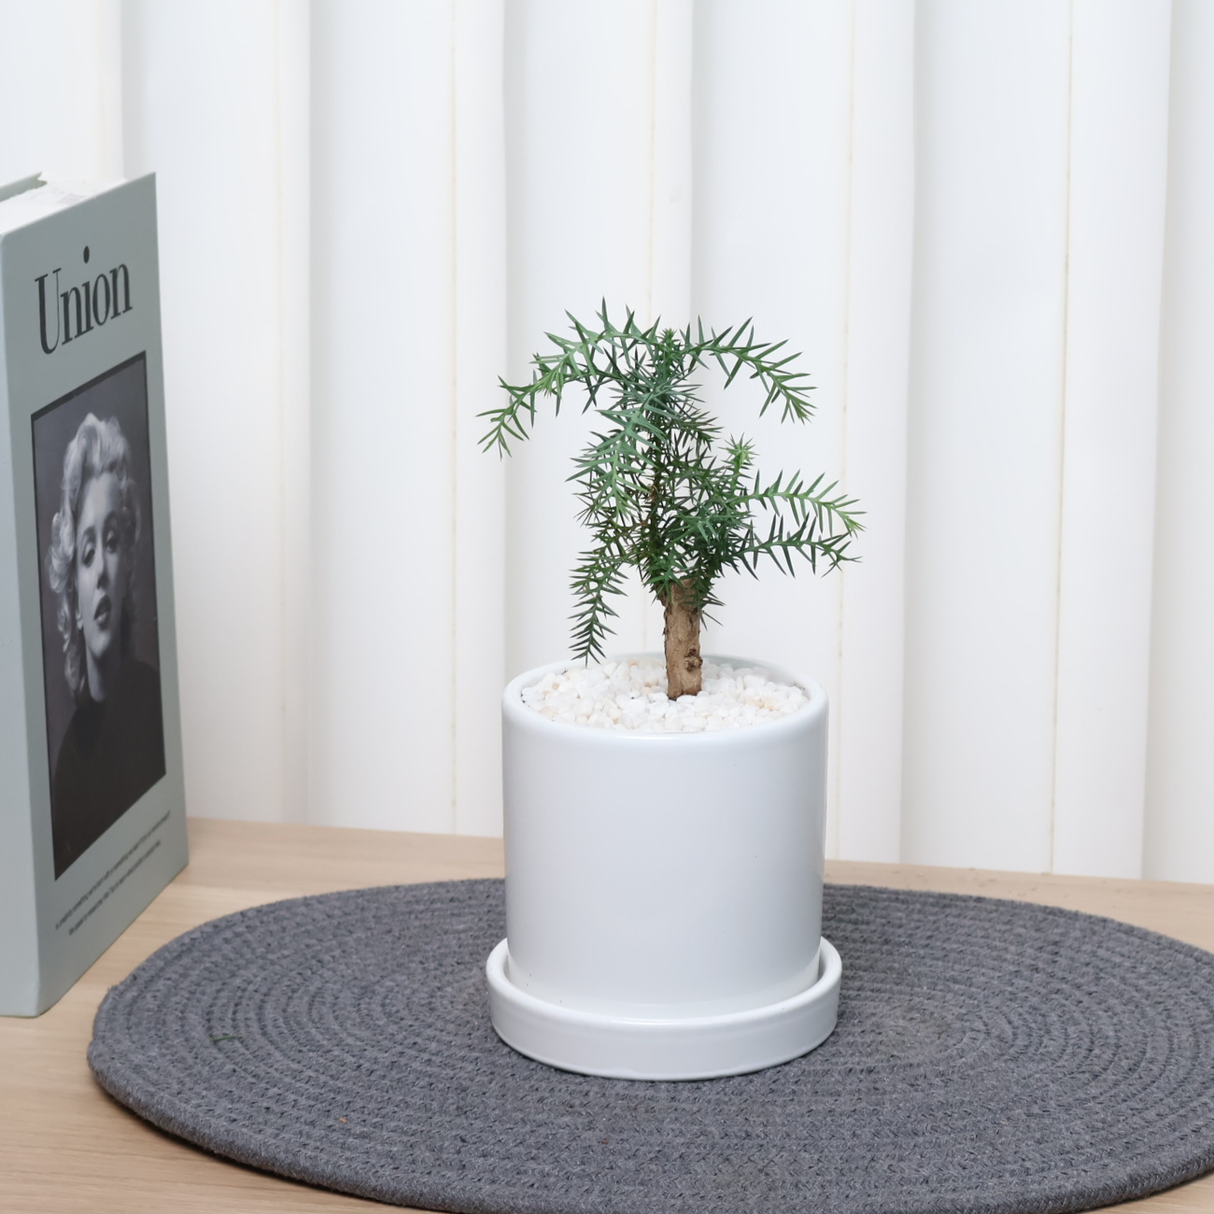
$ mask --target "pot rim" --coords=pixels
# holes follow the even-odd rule
[[[828,698],[824,689],[814,680],[801,677],[779,664],[730,654],[705,654],[703,660],[757,668],[775,680],[799,687],[808,697],[808,703],[797,711],[782,718],[757,722],[744,727],[695,733],[652,733],[605,729],[547,718],[524,704],[520,694],[550,672],[566,669],[577,664],[578,659],[568,658],[524,671],[509,682],[504,690],[502,700],[503,713],[517,726],[525,729],[554,728],[572,733],[589,743],[616,746],[629,744],[702,746],[707,745],[744,745],[748,739],[771,739],[778,731],[793,733],[809,728],[827,710]],[[641,657],[663,657],[654,651],[635,651],[608,655],[606,661],[619,661]]]

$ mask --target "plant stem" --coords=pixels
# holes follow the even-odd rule
[[[691,607],[693,582],[689,578],[672,586],[665,602],[664,646],[667,671],[667,695],[672,701],[683,695],[698,695],[702,686],[702,661],[700,649],[701,612]]]

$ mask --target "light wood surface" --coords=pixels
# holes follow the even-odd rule
[[[220,1160],[157,1131],[109,1099],[93,1082],[84,1058],[93,1016],[105,991],[162,944],[200,922],[246,907],[285,897],[372,885],[502,875],[501,840],[202,820],[190,821],[192,863],[57,1005],[37,1020],[0,1019],[0,1209],[6,1214],[116,1210],[126,1214],[346,1210],[377,1208],[377,1203],[317,1190]],[[1214,951],[1214,886],[1015,874],[835,861],[828,865],[828,880],[898,887],[974,893],[1070,907],[1135,923]],[[1211,1214],[1214,1210],[1213,1175],[1145,1200],[1115,1207],[1125,1214]]]

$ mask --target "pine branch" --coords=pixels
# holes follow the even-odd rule
[[[755,449],[744,437],[722,441],[720,426],[701,403],[693,377],[701,370],[719,370],[727,387],[740,380],[754,381],[762,392],[759,414],[778,405],[782,421],[806,422],[812,416],[811,387],[782,342],[758,342],[752,323],[706,333],[701,321],[680,331],[638,325],[633,312],[627,310],[622,327],[611,322],[604,302],[592,327],[569,315],[572,336],[548,334],[553,350],[533,356],[531,381],[515,386],[502,381],[507,403],[481,415],[490,421],[481,446],[504,453],[531,433],[541,399],[550,398],[558,415],[567,391],[575,387],[584,395],[583,411],[595,410],[602,424],[575,460],[570,478],[579,504],[578,519],[595,538],[573,571],[573,642],[578,657],[600,656],[615,613],[609,599],[623,593],[624,569],[634,567],[661,604],[676,596],[681,607],[697,612],[719,605],[714,586],[726,570],[744,570],[754,575],[765,557],[787,574],[795,574],[798,561],[834,568],[851,559],[849,545],[863,526],[855,503],[821,475],[809,482],[798,473],[764,482],[753,469]],[[770,516],[765,533],[756,529],[755,514]]]
[[[603,658],[604,654],[603,641],[610,631],[607,620],[618,616],[608,601],[608,596],[621,596],[624,592],[624,567],[628,562],[626,553],[608,544],[602,544],[581,554],[570,585],[575,597],[575,609],[570,618],[572,622],[572,645],[575,658],[587,660],[591,657]]]

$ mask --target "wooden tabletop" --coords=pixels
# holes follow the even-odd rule
[[[0,1019],[0,1209],[9,1214],[113,1210],[134,1214],[341,1210],[383,1208],[377,1203],[318,1190],[223,1161],[157,1131],[108,1098],[93,1082],[84,1057],[94,1014],[105,991],[162,944],[203,921],[250,906],[290,896],[375,885],[502,875],[501,840],[191,819],[191,863],[63,999],[39,1019]],[[1017,874],[848,862],[828,863],[828,880],[907,888],[975,893],[1068,907],[1125,920],[1214,951],[1214,886]],[[1116,1206],[1121,1214],[1210,1214],[1214,1209],[1214,1173],[1143,1201]]]

